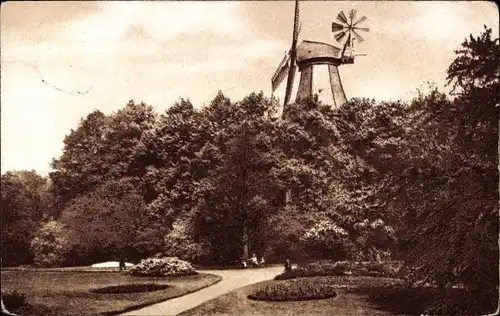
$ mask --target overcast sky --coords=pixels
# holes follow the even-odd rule
[[[50,170],[49,161],[61,155],[64,136],[77,126],[80,118],[97,109],[107,114],[121,108],[131,99],[153,105],[160,114],[180,97],[188,98],[198,107],[208,103],[220,89],[235,101],[254,91],[263,91],[269,96],[271,92],[270,79],[286,50],[290,48],[294,8],[294,1],[236,2],[90,2],[8,2],[1,5],[1,162],[2,174],[8,170],[34,169],[45,175]],[[357,58],[355,64],[339,67],[347,97],[372,97],[378,100],[409,99],[424,81],[434,81],[439,86],[444,86],[446,69],[454,57],[453,52],[470,32],[477,36],[487,24],[498,34],[498,11],[493,2],[403,2],[393,1],[381,2],[301,1],[302,28],[299,40],[313,40],[334,43],[331,32],[331,25],[340,10],[358,9],[358,16],[365,15],[369,18],[362,26],[371,27],[365,42],[357,46],[357,53],[368,54]],[[282,99],[283,85],[276,94]]]

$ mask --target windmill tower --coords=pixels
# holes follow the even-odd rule
[[[343,64],[353,64],[355,56],[359,56],[354,53],[354,44],[356,40],[360,43],[364,41],[363,37],[359,33],[359,31],[369,31],[369,28],[362,28],[358,26],[367,19],[365,15],[356,21],[356,10],[350,10],[347,17],[342,10],[337,17],[337,22],[332,22],[332,29],[333,35],[340,47],[322,42],[304,40],[297,48],[297,43],[299,31],[299,6],[296,0],[296,5],[292,46],[290,50],[283,59],[271,80],[273,93],[286,76],[288,77],[285,95],[283,114],[284,115],[291,97],[293,83],[297,65],[301,74],[300,81],[296,97],[296,101],[313,96],[315,92],[313,88],[314,69],[318,66],[326,65],[328,67],[329,81],[329,85],[328,89],[331,90],[332,99],[326,101],[332,103],[335,107],[339,107],[347,101],[340,77],[338,67]]]

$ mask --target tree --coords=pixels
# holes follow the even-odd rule
[[[400,121],[401,129],[388,157],[376,149],[372,142],[382,137],[377,133],[368,148],[369,157],[361,153],[367,163],[378,175],[379,182],[385,184],[374,192],[376,197],[386,199],[386,214],[395,222],[400,241],[399,253],[414,276],[414,281],[429,282],[438,286],[441,291],[441,297],[428,312],[445,314],[472,313],[485,313],[494,307],[498,292],[498,168],[498,159],[496,145],[498,141],[498,110],[499,98],[498,39],[492,40],[490,28],[478,37],[465,40],[448,70],[448,81],[454,86],[455,98],[451,99],[436,89],[418,95],[409,106],[404,108],[399,120],[396,112],[390,115],[392,122]],[[442,300],[448,300],[446,292],[457,283],[464,285],[469,294],[468,299],[450,304],[444,304]]]
[[[114,259],[125,254],[130,261],[141,258],[141,245],[149,241],[137,238],[143,226],[146,207],[142,198],[136,191],[132,180],[124,178],[105,182],[86,195],[75,199],[63,210],[60,221],[70,230],[68,236],[72,249],[73,263],[89,263]]]
[[[63,153],[59,159],[53,161],[52,166],[54,170],[50,175],[53,185],[54,194],[58,199],[58,208],[62,209],[72,199],[90,192],[98,185],[108,180],[117,180],[123,177],[132,178],[139,185],[148,165],[153,161],[147,146],[156,121],[156,115],[152,107],[142,103],[137,104],[131,100],[125,107],[110,115],[105,115],[97,110],[89,114],[86,118],[82,119],[77,129],[71,131],[64,141],[64,148]]]
[[[226,108],[234,111],[232,115],[226,112],[227,116],[235,120],[223,122],[229,126],[220,131],[210,143],[214,153],[214,168],[200,187],[199,196],[203,196],[203,204],[199,206],[196,219],[199,232],[211,242],[213,252],[219,261],[226,262],[236,260],[240,257],[248,258],[249,252],[262,250],[263,243],[261,230],[265,222],[265,216],[272,214],[275,207],[275,185],[269,176],[269,172],[274,162],[271,156],[272,142],[271,137],[273,125],[268,114],[272,112],[275,105],[273,101],[264,97],[262,93],[248,96],[235,106]],[[211,113],[206,110],[210,114],[215,113],[217,104],[212,104]]]
[[[104,140],[109,118],[100,111],[96,110],[80,121],[79,127],[75,130],[71,130],[64,140],[64,148],[61,157],[52,161],[52,168],[55,170],[49,174],[50,178],[53,183],[52,190],[55,197],[57,198],[58,208],[61,209],[73,198],[86,193],[103,180],[105,166],[100,158],[105,151]]]
[[[1,238],[1,250],[2,264],[10,265],[27,264],[32,263],[32,256],[29,245],[37,228],[43,217],[44,212],[41,201],[41,197],[37,194],[36,189],[26,185],[19,173],[8,172],[1,176],[1,182],[2,186],[0,203],[2,223]]]

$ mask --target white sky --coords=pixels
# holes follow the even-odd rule
[[[64,136],[77,126],[80,119],[97,108],[107,114],[124,106],[129,99],[153,105],[160,114],[180,97],[189,98],[196,107],[208,103],[220,89],[235,101],[254,91],[262,91],[270,96],[270,79],[291,42],[294,1],[202,2],[90,2],[5,2],[1,8],[1,173],[14,169],[34,169],[45,175],[50,170],[49,161],[61,154]],[[358,16],[367,15],[369,19],[362,26],[371,27],[365,42],[357,45],[357,52],[368,54],[357,58],[355,64],[341,67],[340,72],[347,97],[372,97],[378,100],[409,99],[424,82],[432,81],[441,87],[445,84],[446,69],[455,56],[453,52],[469,33],[479,35],[485,23],[498,34],[498,10],[493,2],[405,2],[393,1],[373,2],[301,1],[302,39],[333,42],[331,25],[340,10],[358,9]],[[84,95],[61,92],[46,83],[68,91],[90,91]],[[283,84],[276,95],[282,99]],[[41,82],[40,73],[46,82]]]

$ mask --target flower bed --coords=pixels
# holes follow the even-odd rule
[[[181,276],[196,275],[197,273],[194,268],[189,262],[181,260],[175,257],[167,257],[163,258],[152,258],[144,259],[138,264],[129,269],[129,273],[133,276],[158,277],[175,276]]]
[[[10,292],[3,292],[2,290],[1,296],[4,304],[8,311],[15,311],[24,306],[27,305],[26,296],[24,293],[20,293],[16,291]]]
[[[157,291],[165,289],[171,286],[163,284],[145,283],[147,284],[126,284],[114,286],[109,286],[95,289],[91,289],[90,292],[94,293],[103,294],[110,294],[133,293],[137,293]]]
[[[332,298],[337,295],[330,283],[320,278],[300,279],[290,280],[266,286],[247,296],[249,299],[269,301],[297,301]]]

